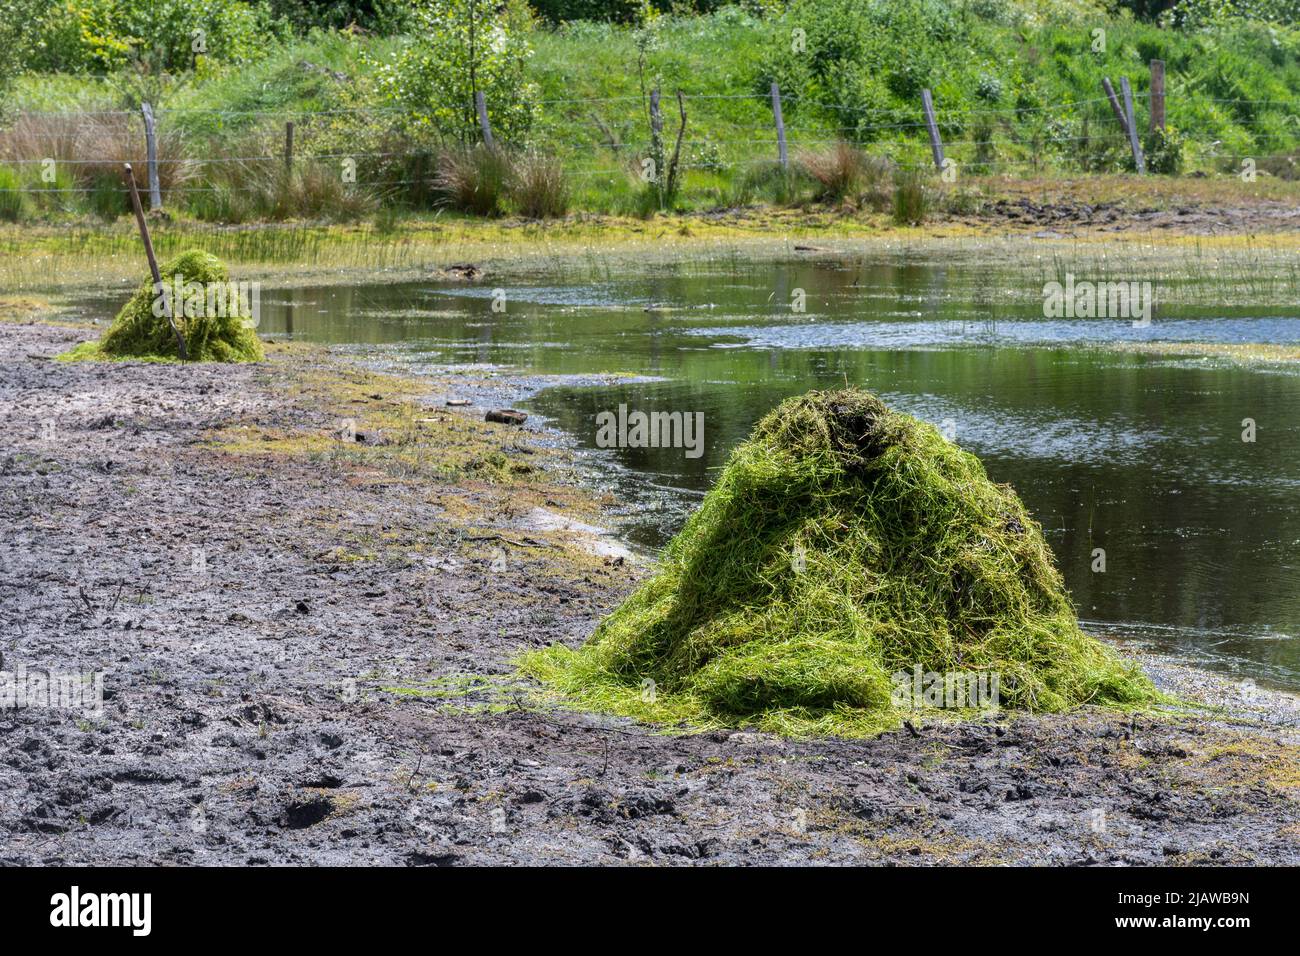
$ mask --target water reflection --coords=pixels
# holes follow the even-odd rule
[[[360,287],[321,287],[263,294],[263,333],[334,343],[399,345],[403,355],[421,363],[494,363],[547,374],[633,373],[663,379],[595,389],[553,388],[531,403],[577,437],[618,486],[632,539],[653,548],[670,536],[752,424],[785,396],[850,382],[871,389],[900,409],[955,430],[957,442],[982,456],[993,479],[1012,483],[1041,521],[1084,619],[1196,654],[1219,666],[1300,686],[1300,508],[1300,376],[1283,369],[1252,369],[1204,360],[1176,360],[1076,347],[1121,339],[1169,338],[1205,342],[1300,342],[1300,319],[1294,310],[1164,308],[1149,330],[1109,320],[1048,321],[1015,279],[974,270],[921,264],[836,266],[737,262],[576,283],[549,281],[508,287],[504,314],[492,310],[493,285],[418,283]],[[704,455],[695,460],[674,449],[595,450],[595,415],[625,402],[636,409],[705,413]],[[1106,550],[1106,572],[1091,571],[1093,549]],[[1242,442],[1243,418],[1257,423],[1257,441]],[[792,312],[791,303],[801,289],[807,312]]]

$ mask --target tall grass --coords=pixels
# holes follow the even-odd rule
[[[517,213],[527,218],[540,219],[563,217],[567,212],[572,198],[566,174],[562,164],[557,158],[530,150],[520,155],[513,161],[510,176],[509,195]]]
[[[191,214],[204,221],[238,224],[251,221],[301,219],[342,222],[354,221],[369,215],[378,204],[370,190],[345,182],[338,167],[307,161],[299,162],[290,170],[277,161],[259,161],[228,165],[210,181],[213,185],[192,191],[188,206]]]
[[[11,169],[0,167],[0,220],[10,222],[19,222],[27,217],[29,204],[26,193],[22,189],[22,181],[17,173]]]
[[[916,226],[924,223],[930,208],[931,202],[924,175],[919,170],[909,167],[899,167],[894,174],[893,199],[893,220],[900,225]]]
[[[441,156],[435,182],[443,203],[459,211],[490,217],[500,215],[503,211],[511,174],[511,164],[505,153],[481,144],[473,147],[449,149]]]

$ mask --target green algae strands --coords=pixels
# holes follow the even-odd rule
[[[186,343],[190,361],[242,362],[264,360],[264,350],[251,321],[253,317],[248,303],[230,279],[226,266],[214,256],[202,251],[191,250],[180,254],[161,267],[162,280],[167,288],[172,311]],[[165,310],[156,307],[158,296],[152,281],[146,281],[123,307],[99,343],[97,352],[104,357],[127,358],[178,358],[177,343]]]
[[[996,688],[997,706],[1030,711],[1060,711],[1086,702],[1127,706],[1154,702],[1159,696],[1141,671],[1083,632],[1040,530],[1010,486],[991,483],[979,461],[918,420],[892,411],[867,391],[849,389],[791,398],[767,415],[732,454],[718,481],[666,550],[657,572],[602,622],[586,645],[575,651],[557,645],[522,658],[521,668],[570,705],[688,727],[749,726],[783,733],[865,735],[900,725],[904,719],[966,715],[972,709],[942,690],[944,683]]]

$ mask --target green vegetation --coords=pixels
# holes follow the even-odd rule
[[[805,395],[785,402],[760,422],[750,440],[737,448],[704,502],[666,549],[659,572],[603,621],[587,645],[574,652],[558,644],[523,658],[522,667],[575,705],[657,721],[759,728],[781,732],[863,734],[895,726],[909,716],[941,716],[893,696],[899,672],[910,687],[913,672],[998,674],[1002,706],[1033,711],[1058,711],[1086,703],[1141,705],[1158,699],[1148,679],[1082,632],[1040,530],[1010,487],[989,482],[979,460],[950,443],[930,426],[890,410],[868,392],[846,390]]]
[[[77,346],[66,358],[139,358],[176,360],[179,356],[177,342],[167,315],[169,307],[185,340],[189,360],[226,362],[261,361],[266,356],[251,323],[252,314],[230,283],[228,270],[216,257],[201,251],[187,251],[164,265],[160,270],[167,291],[164,303],[152,280],[145,282],[125,305],[97,344]],[[178,298],[174,290],[183,292]]]
[[[1168,65],[1170,135],[1147,137],[1153,171],[1235,174],[1250,157],[1264,177],[1297,175],[1300,44],[1289,0],[1186,0],[1167,15],[1138,3],[1109,8],[1086,0],[805,0],[692,5],[700,14],[660,13],[661,4],[536,3],[536,18],[521,0],[391,0],[335,3],[100,0],[7,0],[16,55],[2,69],[18,72],[7,105],[23,112],[0,131],[0,208],[9,219],[123,215],[119,160],[143,161],[137,106],[147,98],[159,111],[162,187],[169,210],[209,221],[358,219],[381,205],[394,209],[466,208],[543,217],[569,210],[647,216],[662,209],[705,210],[754,203],[831,203],[882,212],[915,208],[915,195],[895,197],[893,169],[915,169],[927,182],[929,203],[968,203],[974,177],[1122,171],[1132,166],[1127,145],[1101,93],[1101,78],[1128,75],[1134,84],[1139,125],[1146,131],[1147,63],[1159,57]],[[497,139],[513,156],[550,157],[544,189],[564,201],[537,201],[537,188],[501,188],[499,202],[468,204],[446,184],[463,182],[454,167],[478,134],[472,96],[483,91]],[[957,183],[939,185],[930,164],[918,92],[932,88],[947,154],[957,162]],[[677,88],[688,94],[679,178],[647,183],[643,163],[674,152]],[[794,162],[790,171],[774,170],[775,148],[768,89],[779,81]],[[656,140],[645,97],[656,86],[664,92],[665,129]],[[295,179],[282,179],[285,119],[295,120]],[[61,117],[55,111],[124,111]]]

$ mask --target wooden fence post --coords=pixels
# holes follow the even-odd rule
[[[771,84],[771,98],[777,137],[779,162],[783,170],[788,168],[788,156],[786,134],[783,118],[781,98],[778,84],[774,80]]]
[[[294,129],[295,125],[293,121],[287,121],[285,125],[285,167],[287,173],[292,173],[293,163],[294,141]]]
[[[487,112],[485,94],[481,90],[476,92],[475,97],[476,109],[484,143],[491,150],[495,149],[494,139]]]
[[[1164,130],[1166,126],[1165,85],[1165,64],[1163,60],[1153,59],[1150,63],[1150,129],[1153,133],[1157,129]]]
[[[1124,101],[1130,143],[1136,168],[1139,174],[1145,174],[1145,162],[1140,143],[1136,131],[1136,121],[1131,87],[1127,76],[1121,76],[1120,80]]]
[[[939,171],[943,171],[944,159],[944,152],[939,132],[935,118],[931,92],[928,88],[921,91],[923,105],[935,166]]]
[[[146,141],[146,156],[148,183],[150,196],[150,212],[162,210],[162,205],[158,167],[157,146],[155,120],[151,105],[145,101],[141,106],[145,129]]]
[[[654,180],[662,197],[665,160],[663,141],[663,120],[660,105],[660,90],[656,87],[651,91],[649,103],[651,134],[651,158],[653,166]]]
[[[1122,130],[1127,136],[1128,130],[1128,126],[1126,117],[1111,82],[1108,77],[1102,77],[1102,84],[1105,94],[1117,119],[1120,124]]]

